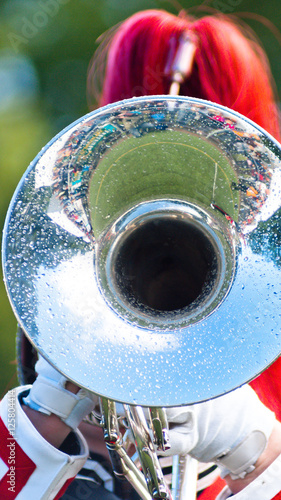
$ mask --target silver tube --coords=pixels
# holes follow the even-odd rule
[[[142,466],[143,472],[146,478],[148,489],[153,499],[166,499],[172,500],[171,494],[165,483],[162,471],[151,438],[148,426],[142,408],[138,406],[132,406],[124,405],[125,410],[128,422],[132,431],[136,446]]]

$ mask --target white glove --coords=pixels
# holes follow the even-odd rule
[[[202,403],[185,407],[166,409],[170,429],[169,433],[171,449],[162,455],[184,455],[188,453],[194,458],[201,462],[216,462],[222,470],[222,477],[230,473],[233,479],[244,476],[254,469],[254,465],[260,455],[265,448],[275,422],[275,415],[262,404],[250,386],[246,385],[241,388],[218,398]]]
[[[28,396],[24,399],[24,403],[31,408],[48,415],[54,414],[60,417],[71,429],[76,429],[80,423],[94,408],[98,402],[98,396],[85,389],[81,389],[75,394],[65,389],[65,386],[68,380],[54,368],[40,355],[39,359],[35,366],[35,369],[38,375],[30,390]]]

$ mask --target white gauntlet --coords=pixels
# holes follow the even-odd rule
[[[273,429],[275,418],[274,414],[262,404],[253,390],[250,386],[246,385],[241,388],[218,398],[202,403],[185,407],[166,409],[170,428],[170,439],[171,449],[162,455],[184,455],[188,453],[194,458],[201,462],[215,462],[220,466],[222,478],[230,473],[233,479],[244,476],[254,469],[254,465],[266,446],[269,437]]]
[[[194,406],[198,428],[199,441],[191,451],[192,456],[203,462],[215,461],[220,466],[222,478],[230,473],[233,479],[242,478],[254,468],[254,464],[264,450],[275,423],[275,414],[263,405],[252,388],[246,385],[241,388],[208,402]]]
[[[31,386],[25,386],[9,391],[0,404],[0,431],[1,435],[0,450],[0,499],[14,498],[18,500],[53,500],[59,496],[81,469],[86,461],[88,454],[87,444],[81,433],[77,431],[69,436],[76,451],[70,454],[60,451],[47,442],[35,428],[24,412],[20,403],[20,397],[29,390]]]
[[[41,356],[35,366],[36,371],[38,375],[36,380],[33,384],[29,394],[24,400],[24,404],[35,410],[49,415],[52,413],[58,416],[72,429],[76,429],[81,422],[94,408],[98,401],[98,396],[82,388],[75,394],[65,389],[67,379],[55,369]]]

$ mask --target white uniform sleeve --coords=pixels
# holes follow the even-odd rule
[[[87,444],[81,433],[77,431],[72,433],[75,450],[73,455],[62,452],[54,447],[44,439],[31,423],[22,408],[20,401],[22,396],[26,395],[31,386],[25,386],[9,391],[0,404],[0,498],[8,500],[24,500],[28,499],[45,500],[58,500],[68,485],[81,469],[88,458],[88,449]]]

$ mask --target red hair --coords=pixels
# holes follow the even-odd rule
[[[209,100],[231,108],[250,118],[278,139],[281,140],[277,107],[273,87],[273,82],[267,58],[263,50],[256,40],[247,32],[225,16],[207,16],[200,19],[179,17],[160,10],[147,10],[135,14],[119,26],[109,45],[103,88],[99,101],[99,106],[134,96],[164,94],[168,93],[171,82],[166,70],[168,62],[174,56],[182,35],[187,32],[196,38],[197,46],[191,76],[181,85],[180,94]],[[89,80],[90,87],[92,73],[90,71]]]

